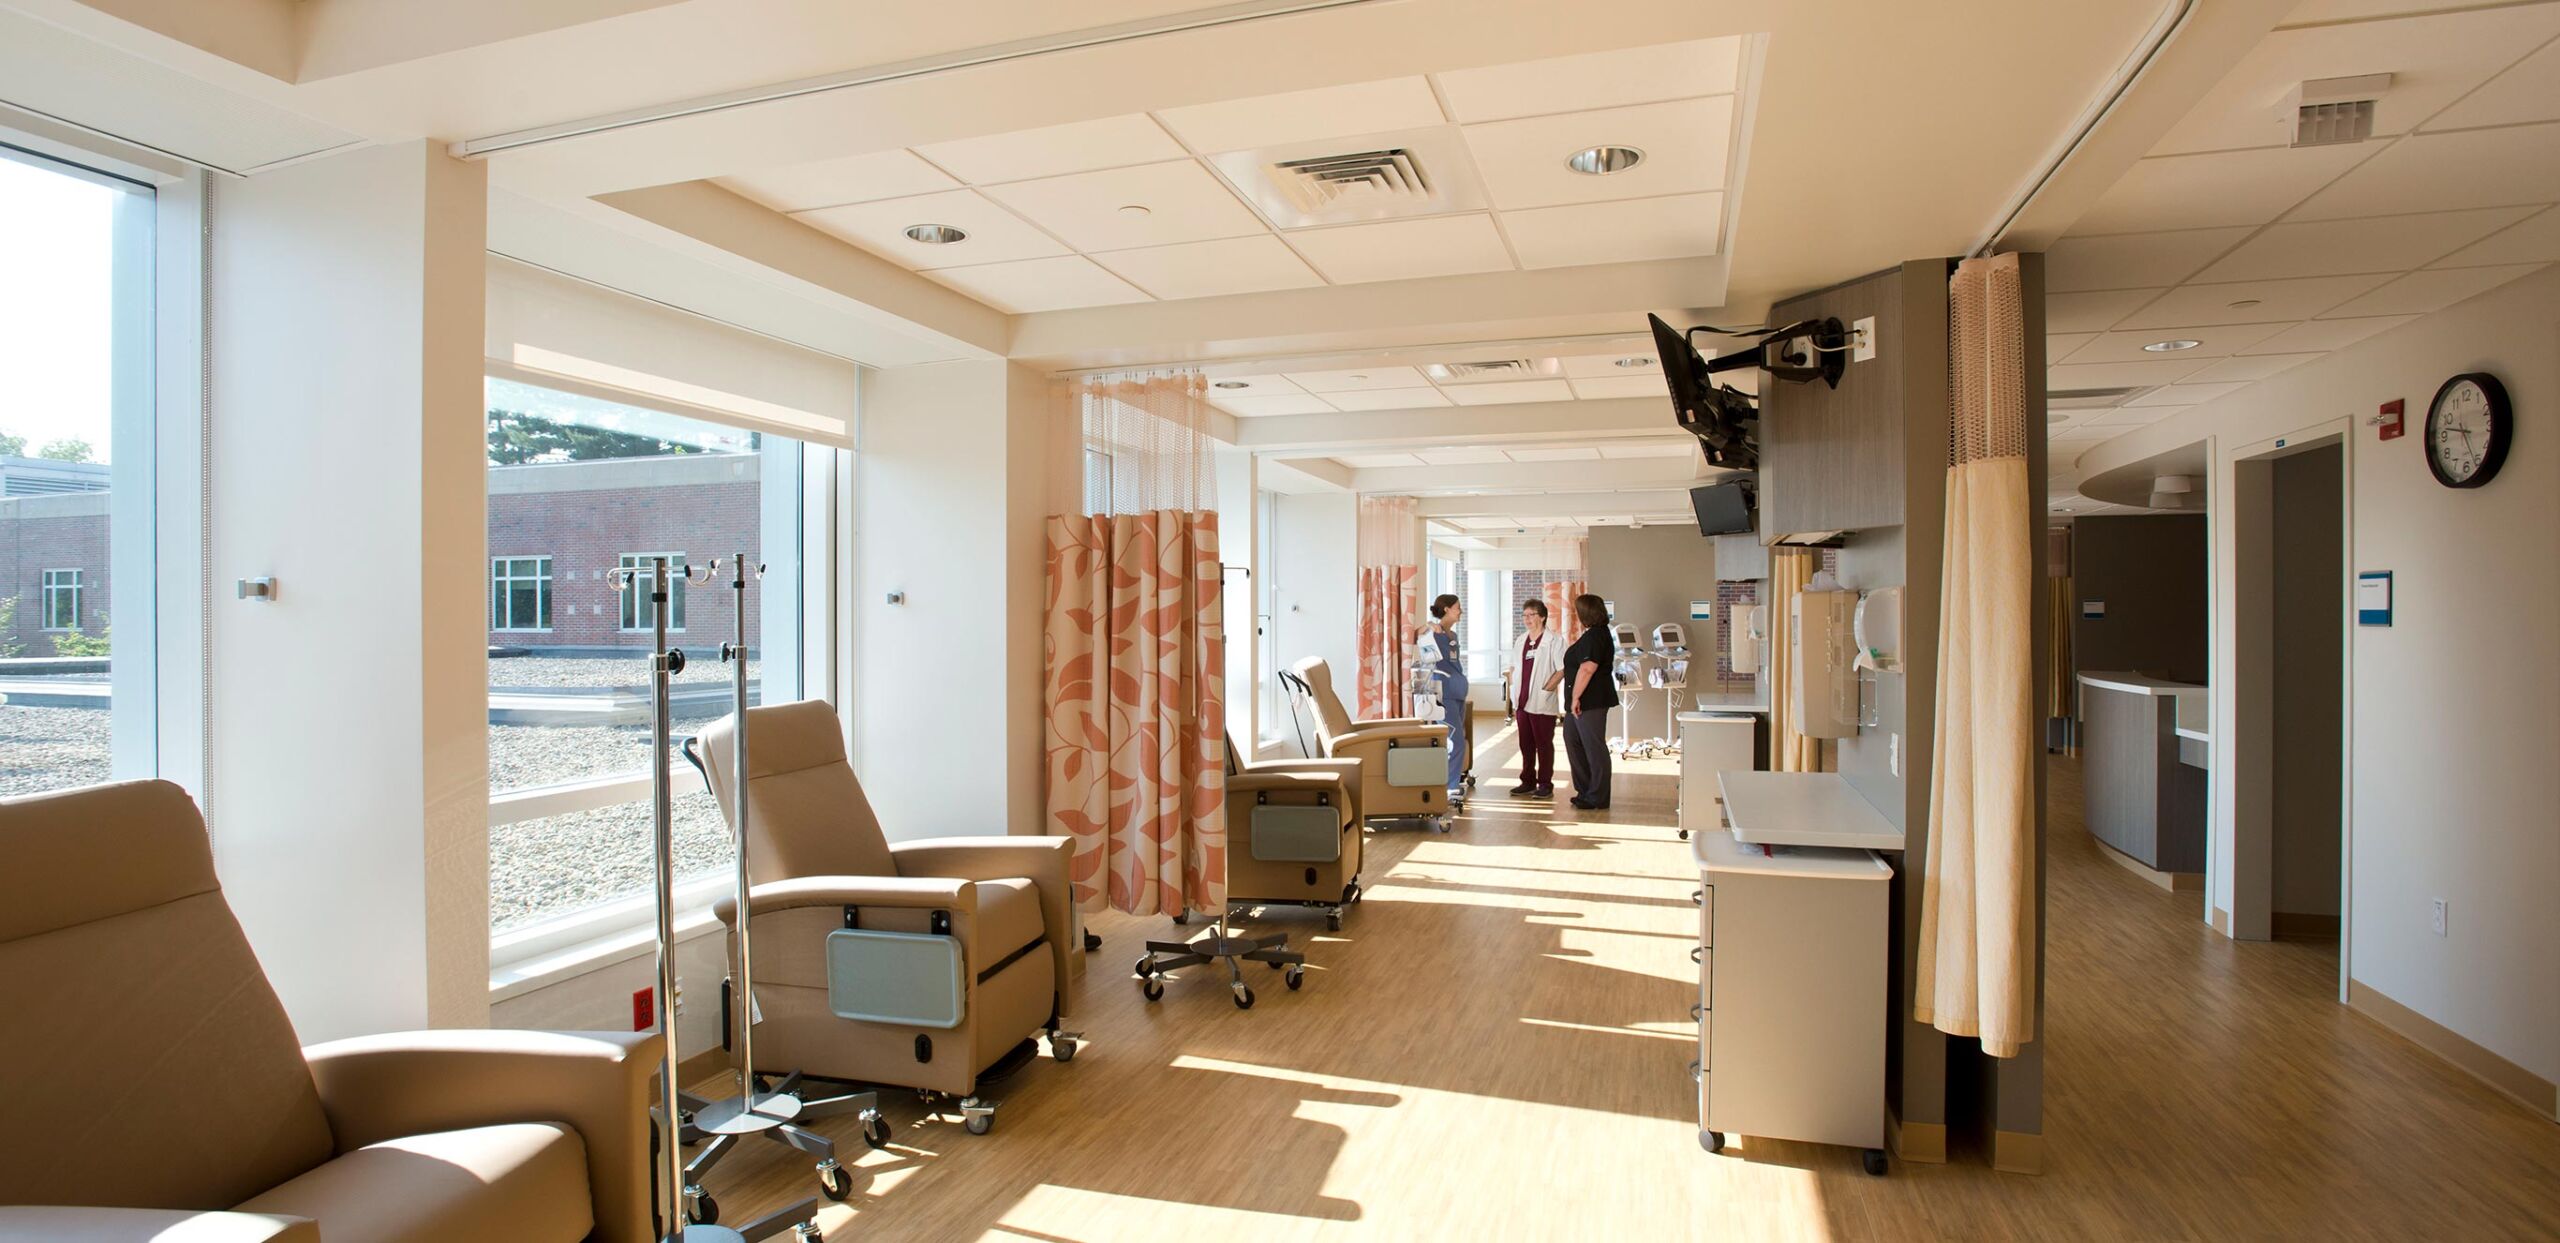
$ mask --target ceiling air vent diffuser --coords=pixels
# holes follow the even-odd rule
[[[2291,97],[2291,145],[2296,148],[2355,143],[2372,137],[2378,101],[2392,84],[2392,75],[2387,73],[2304,81]]]
[[[1429,378],[1440,384],[1478,383],[1497,383],[1551,377],[1561,373],[1561,362],[1552,358],[1517,358],[1428,364],[1424,369]]]
[[[1304,143],[1211,155],[1210,163],[1274,226],[1285,229],[1482,210],[1485,200],[1474,165],[1454,125],[1424,130]]]
[[[2046,402],[2048,410],[2082,410],[2115,408],[2125,404],[2134,398],[2150,391],[2153,386],[2112,386],[2093,388],[2055,390],[2048,393]]]

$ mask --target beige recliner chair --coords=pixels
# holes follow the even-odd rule
[[[8,861],[0,912],[0,977],[11,995],[0,1009],[0,1064],[11,1068],[0,1116],[11,1149],[0,1165],[0,1239],[60,1242],[204,1239],[347,1243],[434,1238],[624,1243],[657,1239],[649,1200],[650,1086],[659,1062],[654,1034],[447,1030],[360,1037],[303,1048],[221,892],[202,819],[185,791],[163,781],[135,781],[0,802],[0,858]]]
[[[1340,930],[1345,907],[1359,900],[1363,844],[1359,797],[1361,765],[1355,760],[1299,759],[1252,761],[1244,758],[1231,737],[1226,740],[1227,767],[1228,903],[1231,908],[1297,904],[1325,912],[1329,930]]]
[[[1327,661],[1312,656],[1296,662],[1289,672],[1292,690],[1313,715],[1321,758],[1357,760],[1360,764],[1359,813],[1364,819],[1419,818],[1441,831],[1448,831],[1447,734],[1441,725],[1407,717],[1354,722],[1337,696]]]
[[[992,1126],[995,1104],[978,1096],[979,1076],[1043,1032],[1057,1061],[1072,1059],[1078,1038],[1060,1025],[1072,1013],[1081,971],[1081,928],[1069,886],[1070,838],[1020,836],[949,837],[890,844],[848,763],[834,709],[821,700],[748,709],[752,928],[758,1073],[898,1086],[958,1099],[967,1130],[982,1135]],[[730,717],[711,724],[691,747],[730,822],[735,824]],[[735,900],[722,898],[714,910],[735,937]]]

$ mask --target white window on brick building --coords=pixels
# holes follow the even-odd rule
[[[552,628],[552,560],[548,557],[493,557],[491,596],[493,630],[514,631],[546,631]]]
[[[686,603],[685,554],[678,552],[623,553],[619,562],[620,568],[634,572],[626,585],[618,588],[621,630],[630,631],[651,631],[655,624],[651,587],[655,558],[664,557],[668,560],[669,589],[668,629],[675,632],[685,629]]]
[[[82,571],[78,569],[50,569],[42,571],[41,586],[42,628],[47,631],[79,631],[82,612]]]

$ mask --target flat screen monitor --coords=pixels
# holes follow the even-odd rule
[[[1756,480],[1747,476],[1698,486],[1689,493],[1701,535],[1747,534],[1756,531]]]
[[[1750,397],[1714,383],[1706,361],[1688,342],[1686,337],[1657,316],[1647,316],[1678,424],[1697,438],[1708,464],[1726,469],[1747,470],[1756,469],[1757,411]]]

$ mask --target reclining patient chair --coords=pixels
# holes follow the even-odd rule
[[[1045,1032],[1056,1061],[1072,1059],[1078,1036],[1059,1025],[1072,1012],[1082,965],[1080,924],[1068,884],[1072,839],[1024,836],[949,837],[890,844],[847,761],[834,709],[822,700],[748,708],[752,933],[756,996],[723,1004],[751,1004],[760,1073],[912,1088],[931,1097],[957,1097],[967,1130],[982,1135],[992,1127],[995,1103],[978,1095],[980,1075]],[[730,766],[733,717],[714,722],[687,751],[698,759],[732,826],[737,782]],[[714,911],[736,937],[735,900],[721,899]]]
[[[1228,904],[1231,908],[1296,904],[1325,912],[1329,931],[1341,929],[1345,907],[1359,900],[1363,844],[1359,797],[1361,767],[1357,760],[1291,759],[1256,761],[1245,759],[1230,736],[1226,741]]]
[[[1295,694],[1308,706],[1315,720],[1317,749],[1322,758],[1358,760],[1360,765],[1358,802],[1363,819],[1418,818],[1446,833],[1450,808],[1447,788],[1448,740],[1444,726],[1414,718],[1390,718],[1354,722],[1336,695],[1327,661],[1311,656],[1295,663],[1287,677]]]
[[[657,1240],[649,1193],[650,1088],[659,1060],[656,1034],[444,1030],[359,1037],[303,1048],[220,890],[203,821],[185,791],[164,781],[134,781],[0,802],[0,859],[7,860],[6,899],[0,899],[0,976],[13,994],[0,1009],[0,1063],[12,1068],[0,1115],[12,1151],[0,1165],[0,1239],[64,1243],[190,1239],[332,1243],[433,1238],[623,1243]]]

